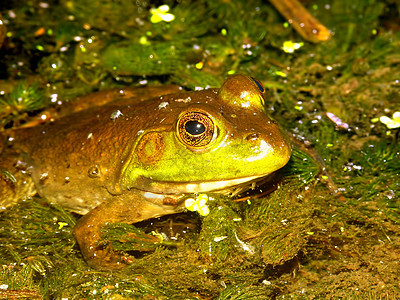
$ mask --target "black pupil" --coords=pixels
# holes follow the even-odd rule
[[[187,121],[185,125],[185,129],[189,134],[194,135],[198,135],[203,133],[204,131],[205,133],[205,126],[201,123],[197,121]]]

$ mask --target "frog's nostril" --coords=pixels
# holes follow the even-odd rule
[[[246,139],[248,141],[255,141],[259,139],[259,134],[257,133],[252,133],[248,135],[247,134]]]

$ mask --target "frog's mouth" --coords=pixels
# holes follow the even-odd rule
[[[215,181],[191,182],[167,182],[157,181],[157,182],[147,178],[141,178],[140,187],[145,191],[157,194],[168,194],[173,195],[198,193],[217,192],[217,193],[235,195],[250,188],[250,183],[268,180],[270,173],[266,174],[246,177]]]
[[[255,181],[261,177],[262,176],[252,176],[248,177],[217,181],[204,182],[196,183],[187,183],[182,186],[185,191],[185,193],[198,193],[214,191],[222,191],[228,189],[230,189],[234,187],[243,185],[243,184]]]

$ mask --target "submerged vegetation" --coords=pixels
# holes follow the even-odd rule
[[[330,40],[316,44],[305,41],[269,2],[260,0],[240,1],[110,1],[34,1],[10,1],[0,8],[0,104],[1,130],[7,130],[31,121],[36,116],[92,91],[114,87],[177,84],[189,89],[218,87],[229,74],[244,73],[259,79],[268,90],[267,109],[299,146],[294,149],[291,161],[278,175],[281,179],[255,188],[237,201],[217,195],[207,203],[211,211],[205,218],[190,212],[132,225],[114,224],[103,229],[104,240],[136,257],[131,266],[119,272],[97,272],[88,268],[80,253],[72,234],[72,229],[78,217],[39,198],[24,201],[0,214],[0,298],[61,299],[100,298],[213,299],[318,298],[395,299],[400,297],[399,275],[400,271],[400,158],[399,127],[386,125],[395,123],[394,113],[400,110],[400,34],[399,30],[400,6],[394,1],[376,1],[316,0],[307,2],[307,9],[333,33]],[[292,53],[284,52],[283,45],[288,41],[300,44]],[[381,121],[383,116],[392,118],[392,123]],[[168,5],[169,10],[159,9],[162,3]]]

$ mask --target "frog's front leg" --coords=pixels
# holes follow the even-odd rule
[[[78,222],[74,229],[74,235],[80,247],[82,253],[89,266],[101,270],[111,270],[119,269],[127,265],[126,261],[118,251],[114,250],[110,244],[100,244],[100,231],[103,225],[110,223],[127,223],[131,224],[152,218],[181,211],[179,207],[161,203],[153,203],[138,193],[132,192],[127,192],[126,194],[115,196],[111,199],[104,202],[84,216]]]

